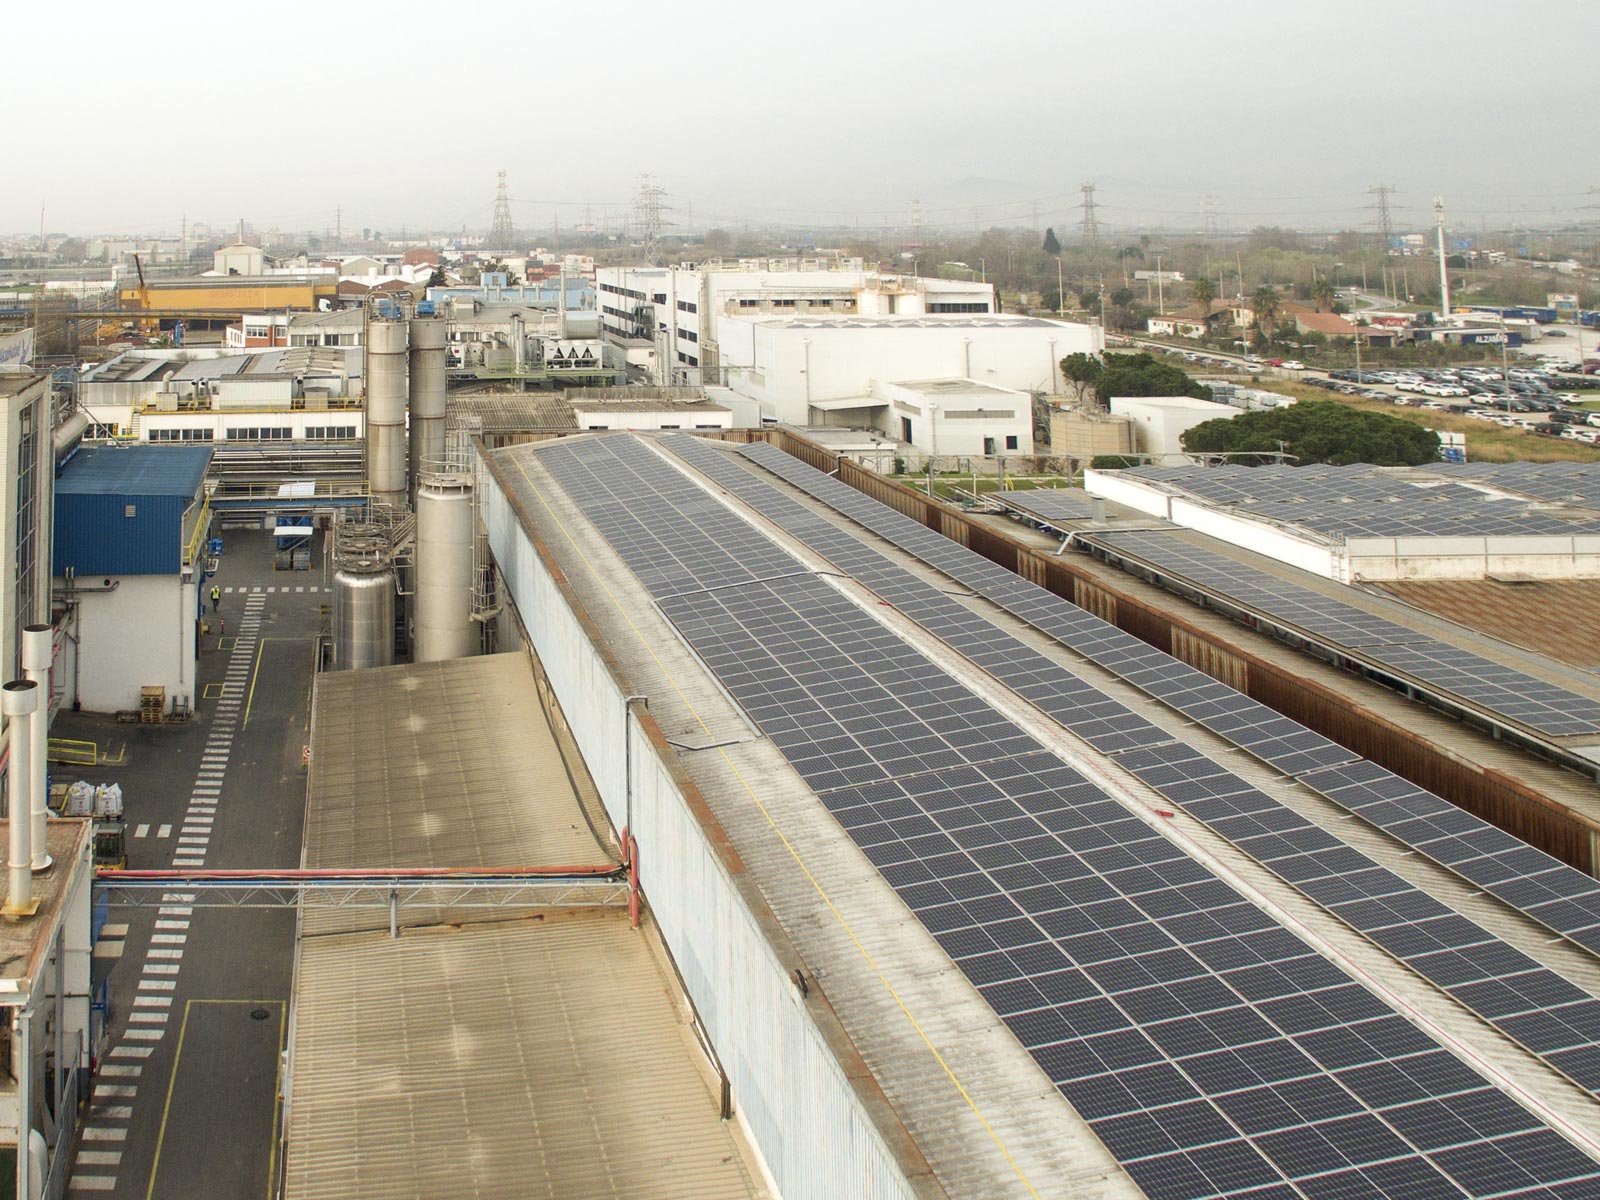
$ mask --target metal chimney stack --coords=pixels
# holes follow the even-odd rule
[[[32,728],[39,705],[39,687],[33,681],[24,679],[9,682],[0,687],[0,712],[7,718],[10,732],[8,785],[8,890],[0,915],[11,917],[32,916],[39,904],[32,896],[31,801],[30,777],[31,759],[30,744]]]
[[[50,677],[54,653],[54,627],[47,624],[34,624],[23,627],[22,660],[26,678],[38,686],[38,713],[31,719],[30,762],[32,869],[35,873],[46,871],[53,865],[47,846],[47,750],[50,696]]]
[[[445,460],[447,375],[446,347],[447,332],[445,319],[438,316],[417,316],[410,321],[410,369],[409,494],[414,506],[421,474],[441,470]]]

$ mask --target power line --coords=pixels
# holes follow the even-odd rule
[[[641,174],[634,204],[634,234],[641,243],[645,259],[653,264],[657,253],[661,232],[663,207],[661,203],[666,191],[656,183],[653,174]]]

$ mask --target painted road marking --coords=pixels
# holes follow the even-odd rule
[[[157,834],[157,838],[165,838],[171,836],[172,824],[161,824],[158,829]]]
[[[147,974],[177,974],[179,969],[177,966],[147,962],[143,968],[143,972]]]
[[[93,1126],[86,1126],[80,1137],[85,1141],[125,1141],[127,1136],[127,1130],[123,1128],[116,1128]]]
[[[102,926],[101,937],[120,939],[126,937],[129,926],[124,923],[108,923]]]
[[[175,990],[175,980],[165,979],[155,979],[141,978],[137,985],[138,990]],[[152,997],[153,1000],[161,997]],[[136,997],[136,1002],[140,998]]]
[[[115,941],[101,941],[96,943],[93,952],[93,957],[108,958],[116,958],[122,955],[125,943],[120,940]]]
[[[150,829],[150,825],[146,823],[136,826],[133,836],[140,839],[147,837]]]
[[[101,1065],[100,1073],[107,1076],[122,1077],[137,1077],[142,1074],[142,1065],[109,1064]]]
[[[139,1047],[123,1045],[119,1045],[112,1048],[108,1056],[112,1058],[148,1058],[153,1052],[153,1047]]]
[[[157,1041],[164,1037],[165,1029],[147,1029],[130,1027],[125,1030],[123,1037],[134,1040]]]
[[[102,1151],[93,1150],[80,1152],[75,1159],[78,1163],[86,1165],[118,1165],[122,1157],[122,1151]]]
[[[131,1097],[137,1095],[137,1087],[133,1085],[116,1085],[104,1083],[97,1083],[94,1089],[94,1096],[110,1098]]]
[[[81,1174],[75,1171],[70,1178],[68,1190],[105,1191],[115,1190],[116,1182],[116,1176],[98,1176]],[[79,1152],[78,1161],[87,1161],[87,1152]]]
[[[163,949],[153,948],[148,952],[151,957],[163,959],[180,959],[184,952],[180,949]]]
[[[187,942],[187,934],[162,933],[152,934],[152,942],[156,944],[172,944],[181,945]]]
[[[141,996],[135,995],[134,1006],[161,1007],[169,1007],[172,1003],[172,998],[165,996]]]
[[[162,1010],[147,1010],[141,1009],[129,1013],[129,1021],[145,1024],[166,1024],[170,1014]]]

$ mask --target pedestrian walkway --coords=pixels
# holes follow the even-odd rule
[[[167,1032],[181,963],[188,939],[194,892],[164,892],[122,1038],[111,1049],[97,1077],[67,1195],[114,1191],[145,1062]],[[258,648],[265,596],[251,595],[246,601],[240,629],[228,661],[221,696],[191,792],[190,802],[178,831],[171,866],[194,871],[204,867],[222,795],[249,672]],[[128,926],[107,926],[102,934],[101,946],[115,945],[120,956]],[[174,827],[164,823],[156,830],[156,838],[170,838]],[[134,838],[148,837],[151,827],[142,824],[134,829]]]

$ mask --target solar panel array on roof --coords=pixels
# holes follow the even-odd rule
[[[956,579],[1063,644],[1156,696],[1182,711],[1193,696],[1203,705],[1218,704],[1247,722],[1260,706],[1232,689],[931,530],[769,445],[759,444],[740,452],[839,512]],[[1289,757],[1265,760],[1404,842],[1418,831],[1407,820],[1420,814],[1375,802],[1407,797],[1451,811],[1473,831],[1473,855],[1448,853],[1434,859],[1556,932],[1600,956],[1600,883],[1462,810],[1307,730],[1313,747],[1326,746],[1346,757],[1321,769]],[[1208,727],[1242,747],[1226,720],[1215,720]]]
[[[1296,628],[1426,684],[1475,708],[1554,738],[1600,733],[1600,702],[1420,632],[1383,619],[1359,607],[1189,541],[1175,531],[1092,533],[1092,542],[1136,557],[1166,573],[1173,573],[1285,627]]]
[[[1504,1095],[964,687],[821,578],[747,556],[749,526],[632,437],[541,447],[536,453],[727,688],[777,746],[1136,1180],[1155,1200],[1501,1196],[1550,1200],[1563,1188],[1600,1188],[1596,1163]],[[702,591],[687,590],[676,570],[688,562],[707,572]]]
[[[1466,536],[1565,536],[1600,533],[1600,519],[1583,510],[1564,517],[1535,509],[1529,501],[1492,495],[1461,483],[1424,481],[1362,464],[1351,466],[1291,466],[1140,467],[1121,472],[1241,513],[1303,528],[1331,538]]]
[[[994,493],[993,498],[1006,508],[1015,510],[1046,524],[1056,520],[1081,521],[1092,517],[1094,510],[1094,499],[1080,489],[1051,489],[1004,490]]]
[[[674,453],[855,578],[1166,797],[1263,863],[1275,875],[1403,961],[1589,1090],[1600,1093],[1600,1002],[1214,762],[955,600],[752,475],[730,457],[693,438],[679,436],[662,441]],[[1488,980],[1500,990],[1485,995]]]
[[[1464,479],[1486,484],[1536,499],[1600,509],[1600,465],[1586,462],[1561,462],[1539,463],[1528,462],[1496,463],[1477,462],[1462,464],[1429,464],[1424,469],[1450,479]]]

